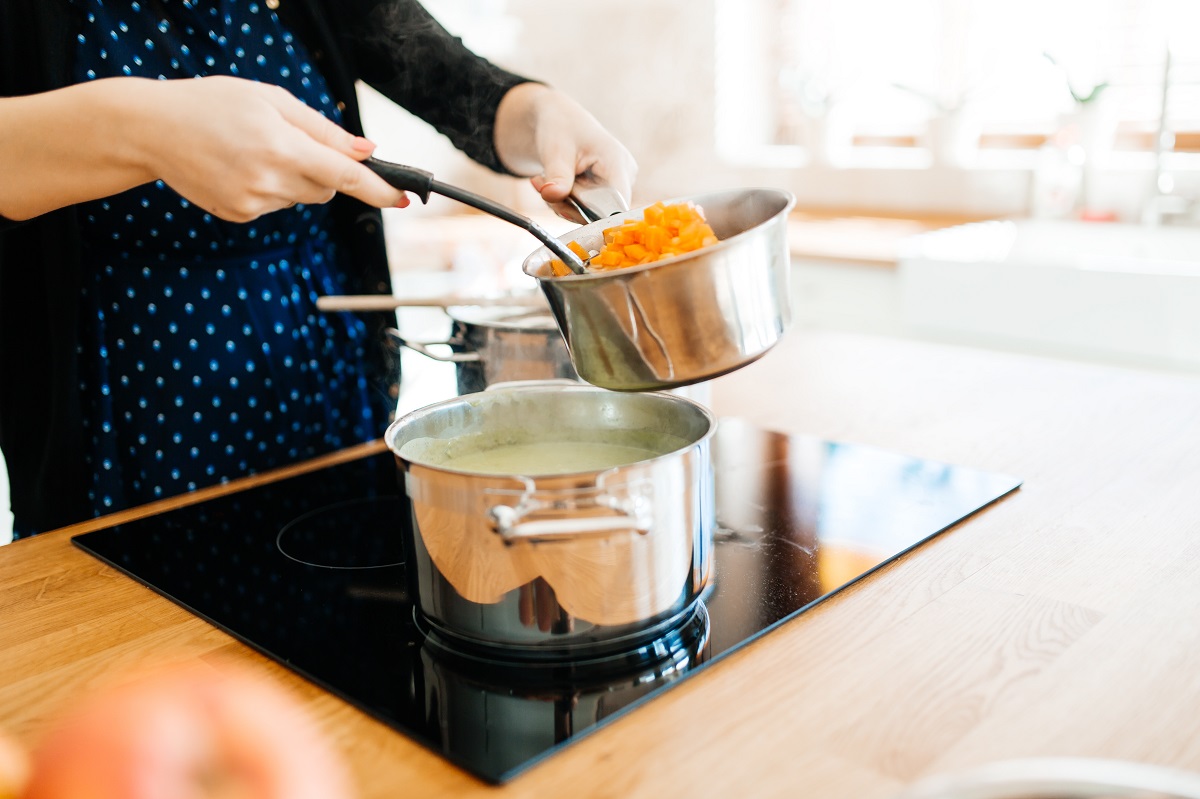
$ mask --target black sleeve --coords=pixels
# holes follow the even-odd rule
[[[467,49],[459,38],[452,36],[415,0],[381,0],[367,4],[367,12],[343,27],[349,34],[359,77],[378,91],[433,126],[472,159],[498,172],[508,173],[496,154],[494,143],[494,124],[497,107],[505,93],[514,86],[529,80],[502,69]]]

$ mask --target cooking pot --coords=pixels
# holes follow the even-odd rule
[[[567,244],[575,241],[591,252],[602,248],[604,230],[643,215],[644,209],[626,211],[622,197],[602,185],[583,188],[590,181],[579,181],[571,202],[579,217],[596,220],[557,239],[536,222],[475,193],[436,180],[425,170],[370,158],[364,163],[395,187],[415,193],[424,203],[432,192],[442,194],[526,229],[544,244],[524,261],[523,270],[537,279],[552,308],[579,377],[595,385],[619,391],[644,391],[679,387],[714,378],[758,359],[777,343],[790,321],[789,263],[786,219],[795,199],[789,193],[772,189],[737,190],[677,199],[669,203],[691,202],[701,206],[719,242],[693,252],[637,267],[592,273]],[[549,263],[558,258],[573,274],[556,277]]]
[[[523,271],[537,279],[550,304],[580,378],[592,384],[617,391],[647,391],[683,386],[720,376],[758,359],[779,341],[791,320],[786,218],[795,200],[786,192],[770,189],[751,189],[707,194],[669,201],[699,204],[719,241],[691,253],[640,266],[555,277],[549,262],[557,256],[548,247],[539,248],[524,261]],[[561,242],[577,242],[590,252],[603,247],[603,231],[628,219],[641,219],[644,208],[611,215],[558,237]]]
[[[453,323],[449,338],[442,341],[422,342],[409,339],[393,328],[386,331],[390,340],[398,346],[407,347],[432,359],[456,364],[458,394],[476,393],[496,383],[535,380],[562,379],[579,380],[567,349],[549,308],[452,306],[445,310]],[[439,347],[448,348],[449,352],[438,352]]]
[[[385,437],[396,458],[409,504],[403,532],[416,612],[422,625],[459,648],[538,660],[575,659],[625,649],[674,627],[693,609],[709,579],[715,518],[710,442],[716,423],[710,412],[690,399],[662,393],[620,394],[585,385],[538,385],[524,384],[460,397],[421,408],[392,422]],[[625,445],[650,451],[644,460],[607,469],[544,474],[483,474],[455,468],[455,457],[510,444],[561,443]]]

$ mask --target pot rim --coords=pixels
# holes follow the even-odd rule
[[[595,386],[583,383],[571,385],[547,382],[546,384],[524,384],[500,385],[484,391],[461,395],[418,408],[396,419],[388,425],[384,435],[385,443],[394,456],[405,463],[415,465],[438,472],[475,478],[526,481],[549,480],[594,475],[598,478],[611,472],[654,463],[662,459],[677,456],[712,439],[717,429],[717,418],[707,407],[689,398],[658,391],[628,393],[611,391]],[[487,397],[498,397],[509,392],[558,394],[567,393],[603,393],[618,396],[652,397],[651,401],[688,406],[699,412],[707,424],[704,433],[678,448],[641,460],[608,468],[566,472],[542,473],[490,473],[464,470],[412,460],[403,456],[395,444],[398,431],[449,407],[481,401],[487,401]]]
[[[744,237],[788,214],[795,205],[797,199],[791,192],[771,187],[751,187],[742,189],[715,191],[703,194],[672,198],[661,202],[668,204],[689,202],[703,207],[706,201],[724,196],[735,196],[756,193],[774,194],[783,200],[783,207],[778,211],[760,223],[710,245],[697,250],[646,264],[615,269],[559,276],[551,274],[542,274],[548,266],[549,258],[542,259],[535,270],[530,262],[543,253],[552,255],[544,245],[530,253],[522,263],[522,272],[540,281],[551,281],[557,284],[586,282],[617,279],[629,275],[635,275],[665,267],[674,267],[719,251],[730,248]],[[568,243],[577,240],[580,231],[596,227],[604,230],[614,226],[613,221],[639,218],[650,203],[574,229],[558,237],[560,241]]]

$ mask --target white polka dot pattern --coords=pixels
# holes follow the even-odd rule
[[[318,295],[344,292],[345,276],[325,206],[297,206],[240,226],[210,216],[159,182],[78,207],[90,277],[82,294],[79,369],[94,510],[100,514],[308,457],[381,435],[389,411],[378,341],[369,341],[363,324],[350,315],[325,315],[314,310]],[[320,75],[301,46],[266,6],[244,0],[160,0],[154,3],[75,0],[86,12],[86,22],[77,39],[76,81],[131,74],[164,79],[216,74],[234,75],[281,85],[332,119],[341,119]]]

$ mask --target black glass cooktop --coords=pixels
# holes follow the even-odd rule
[[[717,521],[713,585],[689,619],[657,641],[597,665],[520,666],[457,656],[421,634],[408,597],[399,519],[403,508],[391,453],[379,454],[152,517],[75,537],[80,547],[481,778],[499,783],[690,676],[1019,486],[1018,479],[862,447],[764,431],[736,418],[721,421],[714,444]]]

